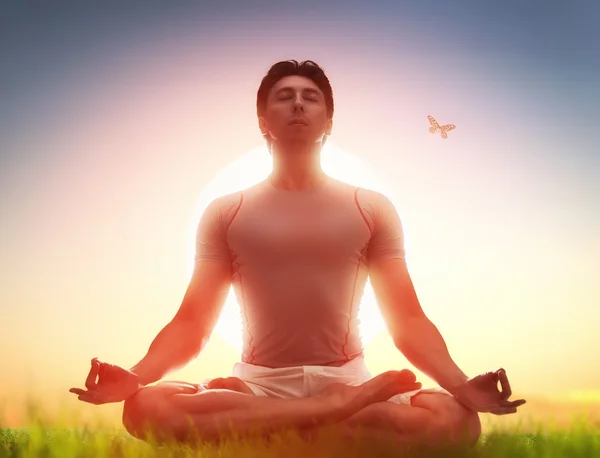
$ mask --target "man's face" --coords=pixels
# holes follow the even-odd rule
[[[305,77],[294,75],[282,78],[275,84],[269,93],[267,100],[265,115],[259,118],[259,126],[263,134],[269,134],[273,142],[285,145],[294,145],[311,144],[322,141],[324,134],[330,135],[333,121],[327,117],[327,110],[323,93],[313,81]]]

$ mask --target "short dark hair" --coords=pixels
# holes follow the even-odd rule
[[[328,118],[332,118],[334,110],[333,92],[329,80],[320,66],[313,61],[307,60],[300,63],[295,60],[279,61],[272,65],[265,77],[262,80],[257,93],[257,114],[259,117],[265,114],[269,92],[276,83],[281,79],[287,76],[297,75],[308,78],[314,82],[324,95]]]

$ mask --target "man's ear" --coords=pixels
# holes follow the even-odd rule
[[[265,136],[269,135],[269,130],[265,120],[264,117],[258,117],[258,125],[262,135]]]
[[[333,121],[330,117],[327,122],[326,124],[325,133],[327,136],[331,135],[332,128],[333,124]]]

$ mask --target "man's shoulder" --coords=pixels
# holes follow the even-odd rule
[[[242,191],[237,191],[231,193],[219,196],[215,198],[209,203],[207,207],[207,211],[216,212],[222,212],[230,210],[235,207],[238,206],[242,198]]]
[[[380,191],[375,190],[367,187],[357,187],[357,198],[361,204],[377,207],[386,207],[391,204],[391,200],[387,195]]]
[[[228,213],[237,211],[240,207],[245,198],[257,192],[264,187],[264,182],[259,182],[246,188],[221,195],[212,200],[207,207],[207,211],[223,213],[227,214]]]

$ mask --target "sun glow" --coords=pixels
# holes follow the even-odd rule
[[[244,189],[260,182],[269,175],[271,168],[271,158],[266,146],[255,148],[234,160],[222,169],[200,194],[193,215],[193,223],[190,230],[190,256],[189,276],[191,277],[193,266],[193,254],[195,250],[195,235],[200,216],[211,201],[218,197]],[[324,171],[335,179],[381,192],[390,197],[382,182],[359,157],[351,154],[328,142],[324,147],[322,153],[322,166]],[[231,288],[214,331],[236,349],[241,350],[242,342],[240,307]],[[367,283],[361,303],[359,315],[361,337],[364,345],[383,330],[385,325],[378,308],[371,285]]]

